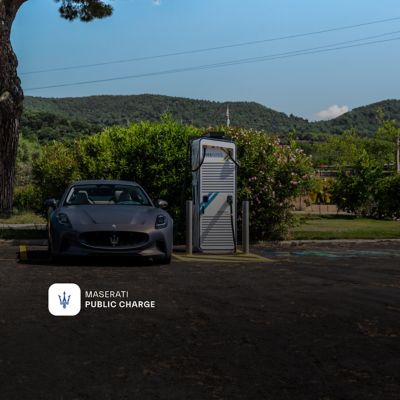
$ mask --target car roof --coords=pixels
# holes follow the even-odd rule
[[[72,182],[70,186],[79,185],[97,185],[106,184],[119,185],[123,185],[140,186],[135,182],[131,181],[119,180],[111,180],[100,179],[96,180],[81,180]]]

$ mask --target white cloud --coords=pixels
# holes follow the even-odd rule
[[[320,111],[316,114],[318,118],[318,119],[325,120],[329,120],[337,117],[349,111],[350,109],[347,105],[339,106],[335,104],[336,105],[332,105],[325,110]]]
[[[158,6],[159,5],[161,4],[161,0],[153,0],[153,4]]]

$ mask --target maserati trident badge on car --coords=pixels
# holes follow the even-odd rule
[[[116,233],[114,232],[113,232],[110,238],[110,242],[113,247],[117,246],[119,241],[119,239]]]

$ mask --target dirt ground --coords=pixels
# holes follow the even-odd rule
[[[20,263],[15,256],[19,248],[11,243],[2,243],[0,250],[0,398],[6,400],[167,399],[272,399],[332,400],[337,399],[400,399],[400,243],[373,244],[256,248],[256,252],[270,258],[273,262],[231,263],[174,261],[170,266],[128,265],[127,261],[98,260],[70,265],[50,265],[42,248],[28,248],[28,260]],[[131,300],[155,300],[156,309],[84,309],[75,317],[54,317],[48,313],[47,294],[49,286],[57,282],[77,283],[83,290],[128,290]]]

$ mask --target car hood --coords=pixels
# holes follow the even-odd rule
[[[109,225],[134,225],[145,226],[149,225],[154,226],[157,215],[161,214],[169,217],[168,213],[158,208],[149,206],[115,205],[82,205],[78,206],[74,206],[62,207],[59,212],[67,214],[72,225],[92,225],[96,224]]]

